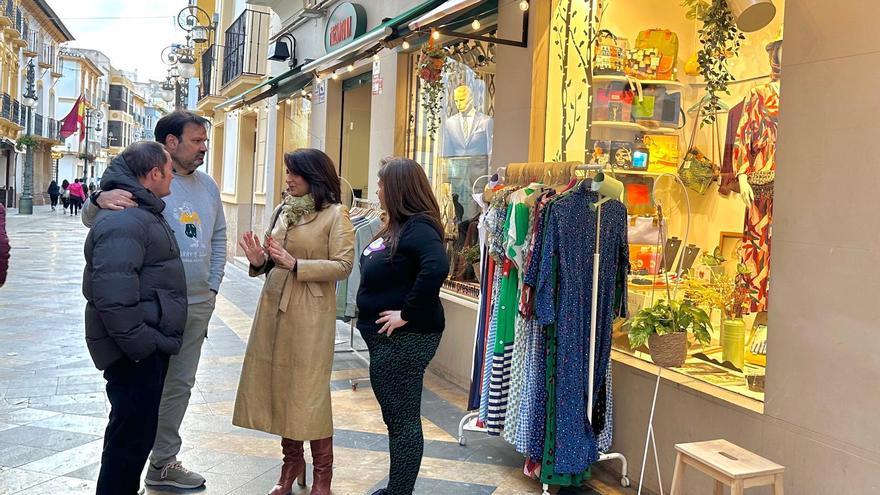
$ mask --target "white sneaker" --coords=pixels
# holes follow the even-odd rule
[[[161,467],[156,467],[149,463],[149,467],[144,481],[147,486],[162,486],[186,489],[193,489],[202,487],[206,482],[205,478],[198,474],[183,467],[181,462],[177,461],[166,464]]]

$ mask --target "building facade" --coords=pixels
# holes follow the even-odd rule
[[[111,73],[108,98],[109,108],[109,113],[107,129],[108,141],[108,153],[110,160],[120,153],[129,145],[143,138],[145,118],[146,96],[142,94],[133,81],[120,71],[111,68]]]
[[[0,113],[0,200],[9,206],[16,205],[21,193],[25,159],[24,147],[15,147],[15,142],[30,131],[34,159],[33,186],[34,205],[45,204],[48,200],[47,190],[49,183],[56,178],[51,148],[60,142],[58,135],[58,123],[54,117],[56,105],[55,83],[61,78],[59,55],[60,45],[73,39],[72,35],[44,0],[26,0],[19,2],[9,0],[0,2],[0,23],[3,27],[0,49],[3,107]],[[34,85],[36,104],[31,112],[32,116],[31,123],[27,122],[28,109],[21,103],[27,84],[27,72],[30,61],[34,64]]]

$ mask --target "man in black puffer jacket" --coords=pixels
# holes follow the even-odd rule
[[[127,189],[134,197],[139,207],[119,211],[101,210],[86,240],[85,247],[86,266],[83,279],[83,292],[87,302],[85,317],[87,346],[96,367],[104,371],[111,408],[97,486],[97,495],[135,495],[140,487],[140,477],[156,435],[159,405],[170,355],[179,352],[187,314],[186,284],[182,262],[174,234],[162,215],[165,204],[160,198],[168,195],[173,177],[171,157],[159,143],[142,141],[131,145],[114,159],[102,179],[102,189]]]

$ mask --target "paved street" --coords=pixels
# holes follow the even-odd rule
[[[108,410],[102,375],[91,364],[83,338],[82,245],[87,232],[77,218],[40,207],[32,218],[9,213],[8,227],[13,248],[8,281],[0,291],[0,494],[86,494],[94,492]],[[181,456],[184,465],[207,476],[206,494],[266,494],[277,479],[281,448],[276,437],[234,427],[230,420],[241,364],[261,282],[248,277],[245,271],[230,263],[210,328],[189,410],[183,426],[184,450]],[[522,476],[521,458],[511,447],[498,439],[471,432],[467,448],[458,446],[456,430],[467,393],[435,376],[428,376],[423,402],[426,449],[417,493],[472,494],[540,493],[539,485]],[[379,409],[367,382],[353,392],[348,379],[365,375],[364,363],[351,354],[337,353],[332,382],[336,434],[334,494],[361,495],[382,486],[387,472],[387,440]],[[340,339],[348,337],[348,326],[340,324]],[[618,493],[599,487],[602,493]]]

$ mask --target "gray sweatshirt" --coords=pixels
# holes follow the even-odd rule
[[[218,187],[212,177],[200,171],[196,171],[189,175],[176,174],[171,183],[171,194],[163,199],[166,204],[163,215],[173,230],[180,250],[186,276],[188,303],[195,304],[210,300],[213,296],[212,290],[217,293],[224,274],[226,259],[226,223]],[[87,227],[91,227],[99,210],[97,206],[88,201],[83,205],[82,220]]]

